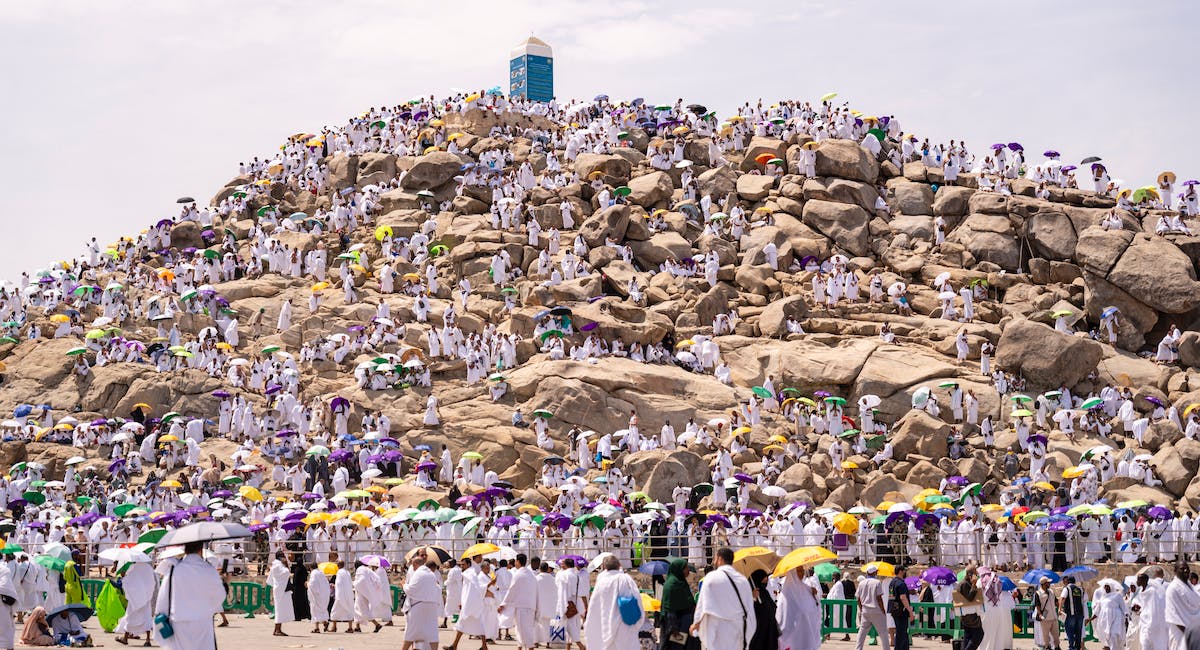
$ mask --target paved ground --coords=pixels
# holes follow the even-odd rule
[[[230,615],[230,627],[217,629],[218,647],[222,650],[305,649],[330,650],[397,650],[402,646],[403,618],[396,617],[394,627],[385,627],[377,634],[367,632],[360,634],[331,633],[311,634],[311,628],[307,622],[284,624],[284,630],[289,637],[276,637],[272,635],[273,625],[268,617],[260,615],[248,620],[238,615]],[[103,632],[93,619],[84,625],[92,633],[97,646],[109,648],[125,648],[114,641],[114,635]],[[912,647],[927,650],[950,650],[950,644],[934,640],[914,639]],[[854,650],[853,636],[848,643],[839,636],[821,646],[833,650]],[[460,650],[475,650],[480,647],[478,641],[464,638],[460,645]],[[1032,650],[1032,640],[1017,640],[1016,650]],[[442,636],[443,649],[448,647],[454,636],[452,631],[444,630]],[[515,642],[501,641],[488,646],[498,648],[516,648]],[[135,642],[129,647],[140,647],[140,643]]]

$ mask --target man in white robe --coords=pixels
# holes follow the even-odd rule
[[[355,571],[353,582],[354,594],[354,630],[362,632],[361,624],[365,622],[369,622],[375,625],[374,632],[378,633],[382,626],[374,616],[372,604],[379,596],[378,576],[374,572],[373,568],[364,564],[360,564]]]
[[[325,632],[329,630],[330,612],[331,588],[328,578],[318,567],[314,566],[310,571],[308,582],[306,586],[310,605],[311,616],[314,623],[313,633],[320,633],[321,629],[320,623],[324,623]]]
[[[203,542],[196,542],[184,545],[184,554],[182,558],[168,560],[160,564],[158,572],[162,580],[157,596],[155,614],[167,614],[173,634],[167,639],[161,638],[161,629],[156,626],[154,638],[160,646],[169,650],[211,650],[216,647],[215,630],[213,624],[213,616],[222,611],[225,594],[224,586],[216,569],[202,558]]]
[[[333,624],[331,631],[337,632],[337,622],[346,622],[348,626],[348,631],[352,630],[354,625],[354,601],[353,578],[349,570],[339,564],[339,569],[335,577],[333,606],[329,616]]]
[[[575,567],[572,560],[568,559],[564,561],[564,568],[556,575],[555,580],[558,589],[557,612],[563,625],[567,650],[574,644],[579,645],[582,649],[581,636],[581,619],[586,615],[589,595],[588,586],[588,577]],[[572,606],[577,612],[572,616],[568,616],[568,609]]]
[[[1164,618],[1165,600],[1165,587],[1160,579],[1151,580],[1149,574],[1143,573],[1137,577],[1137,584],[1140,590],[1134,598],[1132,605],[1138,619],[1138,640],[1141,650],[1168,650],[1169,634]]]
[[[714,553],[715,570],[705,575],[697,601],[691,633],[701,638],[701,647],[705,650],[719,650],[745,648],[754,634],[757,622],[754,613],[751,587],[748,580],[732,568],[733,551],[723,546]]]
[[[474,556],[470,568],[463,571],[463,579],[460,617],[455,626],[456,634],[452,647],[457,647],[459,641],[463,635],[482,637],[481,649],[486,650],[488,639],[495,639],[498,632],[498,617],[495,612],[485,611],[494,595],[494,586],[493,579],[481,569],[482,556]]]
[[[558,589],[552,570],[552,565],[548,562],[538,565],[538,558],[534,558],[531,564],[538,571],[537,578],[537,586],[538,594],[535,612],[537,621],[538,643],[548,644],[550,640],[550,625],[557,612],[557,605]]]
[[[527,555],[520,553],[516,555],[515,568],[511,573],[511,583],[498,609],[499,614],[508,616],[512,621],[518,647],[524,650],[532,650],[538,641],[537,634],[537,623],[535,615],[538,595],[537,576],[527,564]]]
[[[293,603],[293,593],[290,589],[291,573],[284,552],[278,552],[267,577],[266,583],[272,590],[272,603],[274,610],[274,636],[288,636],[282,630],[282,624],[296,621]]]
[[[442,592],[439,578],[425,565],[426,555],[419,553],[413,556],[409,572],[404,584],[404,590],[406,597],[403,609],[405,617],[405,625],[403,650],[414,647],[418,650],[436,650],[439,640],[438,615],[442,610]]]
[[[18,595],[16,586],[13,581],[11,571],[6,563],[0,563],[0,649],[7,650],[12,650],[15,645],[16,628],[14,622],[14,605],[16,604]]]
[[[1170,582],[1166,588],[1164,619],[1168,626],[1169,646],[1170,650],[1185,650],[1184,631],[1190,626],[1200,620],[1200,595],[1192,587],[1188,581],[1190,570],[1187,564],[1181,563],[1176,566],[1175,579]]]
[[[117,639],[127,644],[131,637],[146,635],[146,644],[150,642],[149,634],[152,628],[153,611],[152,602],[157,581],[152,566],[147,562],[135,562],[127,569],[121,582],[127,602],[125,613],[118,622],[115,631],[124,636]]]
[[[601,564],[603,571],[598,577],[590,599],[590,605],[583,629],[585,647],[591,650],[625,650],[639,647],[638,632],[644,614],[641,610],[641,602],[639,590],[633,579],[622,571],[620,561],[614,556],[608,555]],[[624,598],[632,598],[640,614],[635,622],[629,624],[620,610],[619,601]]]

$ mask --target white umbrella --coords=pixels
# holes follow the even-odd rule
[[[675,354],[676,359],[682,362],[687,363],[694,363],[697,361],[697,357],[692,353],[688,351],[681,351]]]
[[[362,479],[369,479],[377,477],[383,474],[382,470],[376,468],[372,468],[362,472]]]
[[[600,568],[600,567],[608,557],[615,557],[613,553],[609,552],[603,552],[596,556],[588,565],[588,571],[595,571]]]
[[[910,511],[915,509],[913,505],[908,503],[897,503],[888,508],[888,513],[905,512]]]
[[[881,399],[878,395],[870,394],[862,396],[859,400],[860,408],[870,409],[880,405],[881,403]]]
[[[252,533],[243,525],[230,522],[211,522],[205,521],[191,524],[168,532],[159,542],[160,547],[186,544],[191,543],[250,537]]]
[[[929,400],[930,394],[930,389],[927,387],[921,387],[915,391],[911,399],[911,403],[913,407],[921,407]]]
[[[896,282],[891,285],[888,289],[888,295],[892,297],[897,297],[905,293],[907,286],[902,282]]]
[[[786,497],[787,492],[784,488],[774,485],[763,487],[760,491],[765,496],[779,498]]]
[[[952,274],[948,271],[941,273],[934,278],[933,285],[936,287],[946,283],[950,278]]]
[[[945,291],[938,294],[938,298],[941,300],[950,301],[954,300],[957,296],[956,292],[950,291]]]

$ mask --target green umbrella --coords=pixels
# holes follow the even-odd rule
[[[887,515],[879,515],[872,518],[868,523],[873,526],[880,525],[886,523]]]
[[[833,564],[827,562],[813,567],[813,571],[821,583],[828,583],[832,582],[833,577],[841,571]]]
[[[621,186],[613,189],[613,194],[618,197],[630,196],[632,190],[627,186]]]
[[[868,134],[874,134],[881,144],[882,142],[886,141],[887,137],[886,133],[882,130],[878,128],[875,128],[868,130]]]
[[[849,429],[842,432],[839,436],[841,438],[849,438],[857,436],[861,432],[857,429]]]
[[[212,260],[218,259],[220,256],[220,252],[215,249],[206,249],[203,254],[205,258]]]
[[[39,555],[34,558],[35,563],[47,569],[61,572],[65,569],[66,561],[59,558],[46,555]]]
[[[1080,408],[1084,410],[1089,410],[1103,405],[1103,400],[1097,397],[1093,397],[1086,400],[1080,404]]]
[[[17,339],[11,336],[4,336],[0,338],[0,343],[10,343],[15,344],[19,342]]]
[[[14,543],[8,543],[2,548],[0,548],[0,555],[12,555],[24,551],[23,547]]]
[[[543,342],[552,337],[557,338],[562,338],[565,336],[563,332],[559,330],[553,329],[555,330],[548,330],[542,333],[539,338]]]
[[[824,398],[823,402],[830,404],[835,404],[839,406],[844,406],[846,403],[846,399],[838,396],[829,396]]]
[[[268,345],[261,349],[261,354],[271,354],[281,349],[280,346],[272,344],[273,345]]]
[[[701,496],[711,495],[715,487],[710,483],[700,483],[692,487],[692,493]]]
[[[430,247],[429,250],[430,255],[435,257],[444,254],[449,250],[447,246],[441,244],[437,244]]]
[[[774,397],[770,390],[762,386],[754,386],[751,390],[754,395],[765,399],[769,399]]]
[[[514,295],[518,294],[518,290],[513,287],[504,287],[500,293],[506,295]]]
[[[1010,398],[1012,401],[1022,403],[1028,402],[1032,402],[1034,399],[1026,395],[1018,394],[1011,397]]]
[[[26,501],[35,505],[41,505],[45,503],[46,497],[43,493],[35,491],[26,491],[22,496]]]
[[[794,396],[801,396],[803,393],[799,389],[792,387],[788,387],[783,389],[782,389],[781,393],[785,395]]]
[[[573,525],[583,527],[588,525],[592,525],[596,528],[603,528],[605,524],[605,521],[603,517],[596,515],[583,515],[572,521]]]
[[[79,505],[87,506],[91,505],[94,500],[92,497],[84,496],[80,496],[75,499]]]
[[[139,508],[138,504],[134,503],[123,503],[114,507],[114,512],[117,516],[122,517],[129,513],[132,510]]]
[[[169,532],[164,528],[157,528],[148,530],[140,535],[138,538],[138,543],[145,543],[156,544]]]
[[[533,416],[549,419],[553,417],[553,413],[546,409],[537,409],[532,412]]]
[[[67,351],[66,356],[77,356],[82,355],[87,353],[87,348],[83,347],[74,347]],[[10,337],[3,337],[6,338],[12,338]],[[1,338],[0,341],[4,341]]]

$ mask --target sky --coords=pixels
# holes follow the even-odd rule
[[[905,130],[937,142],[963,138],[977,155],[992,142],[1020,141],[1033,154],[1052,147],[1073,163],[1088,155],[1102,155],[1114,177],[1142,186],[1168,168],[1183,178],[1200,177],[1200,161],[1190,140],[1171,133],[1191,122],[1199,92],[1189,65],[1200,59],[1200,39],[1194,38],[1200,2],[1181,0],[1136,3],[1113,0],[1008,0],[990,3],[935,0],[803,0],[754,2],[649,0],[456,2],[444,11],[429,11],[437,5],[391,0],[57,0],[50,2],[0,0],[0,56],[5,62],[5,98],[1,100],[0,217],[8,229],[0,240],[0,281],[78,254],[93,235],[105,244],[177,212],[175,198],[190,195],[205,202],[236,174],[238,161],[272,154],[289,134],[338,124],[372,106],[399,103],[415,96],[507,85],[509,50],[532,34],[554,47],[556,93],[560,99],[608,93],[615,101],[640,96],[655,104],[683,97],[727,115],[745,100],[814,99],[831,90],[865,113],[897,116]]]

